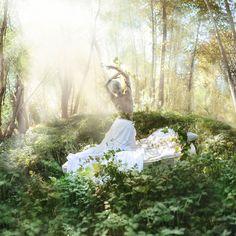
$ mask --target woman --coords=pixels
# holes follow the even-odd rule
[[[69,154],[67,157],[68,161],[63,166],[63,172],[73,172],[82,167],[92,166],[95,161],[88,157],[98,157],[103,155],[110,150],[114,150],[117,151],[115,155],[115,160],[120,161],[126,169],[137,168],[140,172],[143,168],[144,162],[148,163],[164,159],[177,157],[182,155],[181,150],[181,146],[178,140],[178,135],[174,130],[165,128],[166,129],[159,129],[145,139],[136,142],[136,131],[132,121],[133,117],[133,103],[131,85],[130,80],[128,75],[118,68],[113,66],[108,66],[108,69],[114,69],[117,73],[109,79],[106,85],[107,90],[110,95],[111,99],[119,113],[119,117],[116,119],[100,144],[96,146],[75,154]],[[189,141],[194,141],[197,137],[197,135],[188,132]],[[195,148],[192,144],[190,152],[195,154]]]
[[[130,80],[128,75],[120,69],[114,66],[109,66],[106,68],[114,70],[117,72],[115,75],[110,78],[106,84],[106,88],[110,96],[112,101],[117,109],[119,113],[119,117],[116,119],[100,144],[87,150],[80,152],[76,154],[69,154],[67,157],[68,161],[62,166],[64,172],[73,172],[82,166],[85,167],[90,166],[95,161],[90,161],[88,157],[102,156],[110,150],[118,151],[115,158],[123,163],[127,168],[131,168],[137,166],[140,171],[143,167],[143,159],[144,155],[143,150],[137,150],[136,141],[136,131],[134,125],[132,121],[133,117],[133,103],[131,85]]]
[[[120,117],[125,119],[132,120],[133,118],[133,102],[131,86],[130,80],[128,75],[124,72],[118,68],[114,66],[108,66],[108,69],[113,69],[117,71],[119,73],[116,73],[111,79],[110,78],[106,84],[107,91],[109,92],[112,101],[120,114]],[[121,80],[120,76],[122,76]]]

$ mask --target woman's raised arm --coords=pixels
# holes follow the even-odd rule
[[[120,74],[124,76],[125,80],[126,83],[129,88],[131,88],[130,81],[130,79],[127,73],[126,73],[117,67],[115,66],[110,65],[106,67],[109,69],[113,69],[119,72],[115,75],[118,75],[116,77]]]

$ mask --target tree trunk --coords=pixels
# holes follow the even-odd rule
[[[8,0],[5,0],[4,7],[4,12],[3,19],[0,31],[0,139],[4,138],[3,137],[2,124],[2,109],[4,98],[5,93],[6,89],[6,77],[4,61],[4,51],[3,53],[4,47],[4,36],[6,32],[7,27],[7,23],[8,5]]]
[[[178,102],[176,99],[176,97],[178,97],[176,89],[177,89],[176,84],[178,84],[177,77],[177,71],[179,59],[178,54],[179,56],[179,51],[182,46],[182,42],[179,39],[182,34],[182,30],[179,29],[179,27],[175,27],[173,34],[173,43],[172,56],[173,54],[172,60],[170,65],[171,72],[170,77],[171,75],[171,83],[169,84],[170,88],[170,92],[169,92],[171,96],[169,96],[169,102],[170,108],[175,109],[177,106]]]
[[[173,56],[173,54],[175,58],[175,54],[173,52],[175,39],[174,41],[174,25],[173,27],[174,22],[173,17],[172,19],[169,26],[170,28],[169,32],[170,36],[170,46],[168,60],[168,62],[167,69],[168,67],[167,76],[166,86],[167,84],[166,92],[165,103],[168,107],[170,104],[171,93],[170,95],[171,80],[172,72],[171,67],[172,69]]]
[[[17,117],[16,117],[18,125],[18,130],[20,134],[25,134],[29,127],[29,123],[28,118],[24,101],[24,86],[21,81],[20,78],[18,84],[19,84],[19,88],[21,92],[20,100],[16,102],[19,103],[19,111],[17,113]]]
[[[154,5],[154,0],[151,0],[151,5],[150,3],[151,9],[151,16],[152,34],[152,60],[151,75],[150,92],[150,96],[153,101],[155,100],[155,89],[156,71],[156,48],[157,40],[156,23],[156,15]]]
[[[89,70],[91,62],[93,50],[94,45],[95,41],[94,35],[91,43],[91,44],[89,56],[86,66],[83,78],[82,79],[80,87],[76,97],[74,106],[73,110],[73,114],[75,114],[79,111],[78,110],[81,100],[81,98],[85,82],[88,75]]]
[[[165,62],[166,48],[167,30],[167,23],[166,6],[166,0],[163,0],[162,3],[162,15],[163,33],[162,41],[161,54],[160,72],[159,93],[159,100],[158,104],[161,108],[164,104],[164,91],[165,73]]]
[[[234,46],[234,51],[236,55],[236,32],[235,28],[234,21],[230,8],[228,1],[229,0],[224,0],[225,5],[226,9],[229,22],[232,32],[233,36]]]
[[[143,90],[144,90],[148,89],[147,84],[147,80],[146,65],[146,53],[145,40],[145,36],[146,35],[142,34],[142,46],[143,56],[142,60],[143,66],[143,73],[142,73],[144,76],[143,75],[144,79],[144,85]]]
[[[186,109],[190,112],[192,109],[192,104],[193,100],[192,95],[193,97],[192,91],[193,85],[193,81],[194,67],[196,54],[199,37],[199,34],[201,22],[199,21],[198,23],[196,37],[194,45],[194,47],[192,55],[190,68],[188,84],[188,90],[189,96],[188,105],[188,109]]]
[[[216,33],[216,36],[218,43],[224,67],[225,71],[226,69],[228,83],[231,95],[232,98],[235,111],[236,111],[236,91],[235,87],[234,80],[231,73],[230,68],[226,54],[218,29],[216,22],[213,16],[213,14],[209,5],[209,1],[208,0],[204,0],[205,4],[206,3],[208,10],[209,11],[212,22],[213,22]]]
[[[92,56],[92,55],[94,48],[94,46],[98,53],[100,53],[96,40],[96,34],[97,20],[99,16],[101,8],[101,0],[98,0],[98,6],[94,21],[94,24],[92,38],[90,48],[89,55],[85,70],[84,75],[82,79],[81,84],[79,91],[76,96],[73,112],[73,114],[76,114],[78,111],[79,106],[85,82],[88,75],[89,70],[91,62]],[[100,56],[99,54],[98,56]]]
[[[72,93],[71,91],[72,97],[71,95],[70,109],[70,113],[69,111],[70,116],[73,115],[73,111],[74,101],[74,94],[75,96],[74,88],[72,88]]]
[[[139,104],[139,96],[140,98],[139,89],[139,68],[137,55],[137,51],[135,37],[133,30],[131,30],[131,36],[132,48],[133,52],[132,55],[133,69],[135,70],[134,81],[135,89],[135,93],[134,100],[137,108],[138,110]],[[129,20],[130,28],[134,27],[133,26],[134,20],[131,16],[132,9],[132,5],[128,5],[130,6],[129,16]]]
[[[20,133],[24,133],[27,131],[28,127],[28,119],[25,118],[27,118],[26,113],[24,109],[22,109],[24,105],[23,100],[23,89],[24,91],[23,85],[18,77],[17,76],[16,86],[14,95],[12,95],[13,104],[12,105],[13,110],[12,114],[11,119],[7,127],[4,132],[4,137],[8,138],[11,137],[16,127],[16,119],[18,122],[18,129]]]
[[[61,117],[64,119],[68,118],[69,104],[69,100],[71,93],[72,86],[68,79],[64,78],[63,81],[62,86],[61,103]]]

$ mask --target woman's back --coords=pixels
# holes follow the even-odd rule
[[[119,113],[121,117],[127,119],[132,120],[133,114],[133,102],[131,86],[129,76],[125,73],[119,69],[113,66],[109,66],[110,69],[114,69],[118,71],[118,73],[111,78],[107,83],[106,86],[111,97],[111,99]],[[125,86],[125,88],[122,83],[122,79],[123,79]],[[122,75],[122,78],[118,77]]]

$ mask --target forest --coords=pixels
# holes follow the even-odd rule
[[[0,0],[0,236],[37,235],[128,235],[151,236],[182,235],[193,236],[212,235],[236,235],[236,0],[9,0]],[[133,168],[123,171],[121,161],[117,161],[117,153],[128,150],[111,150],[93,158],[89,155],[90,161],[98,161],[89,168],[81,167],[73,173],[65,173],[62,166],[69,161],[69,153],[84,153],[88,150],[95,150],[97,144],[105,140],[119,116],[124,120],[132,121],[137,140],[148,140],[158,130],[165,134],[173,130],[179,138],[167,141],[175,143],[174,152],[181,154],[173,158],[165,158],[149,163],[144,161],[142,171]],[[126,88],[121,95],[109,91],[108,82],[124,79]],[[122,105],[126,108],[132,99],[132,115],[130,119],[122,117]],[[187,133],[192,132],[198,136],[190,145]],[[125,128],[121,126],[115,135],[119,135]],[[123,95],[125,105],[119,99]],[[194,147],[194,153],[190,154],[190,148]]]

